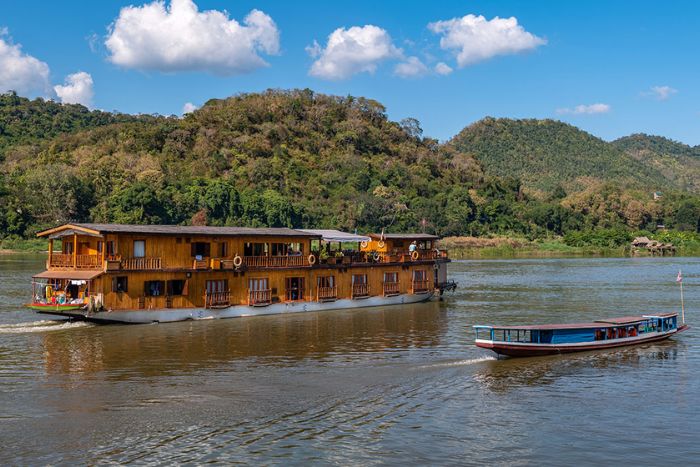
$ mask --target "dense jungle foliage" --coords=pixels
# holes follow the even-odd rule
[[[573,232],[611,229],[627,233],[641,229],[655,230],[660,223],[677,230],[698,231],[700,215],[700,199],[652,165],[628,154],[619,142],[609,144],[571,126],[555,121],[485,119],[470,126],[445,145],[423,136],[418,120],[390,121],[382,104],[366,98],[328,96],[308,90],[272,91],[256,94],[244,94],[210,101],[186,117],[134,116],[96,111],[8,94],[0,97],[0,238],[28,237],[43,228],[71,221],[309,227],[367,231],[425,231],[445,235],[515,234],[533,239],[560,236]],[[664,191],[662,200],[652,200],[652,191]]]

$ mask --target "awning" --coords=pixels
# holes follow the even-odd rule
[[[329,242],[357,242],[370,241],[370,237],[335,230],[329,229],[322,229],[318,230],[310,229],[297,229],[305,232],[322,236],[322,240]]]
[[[103,274],[103,271],[45,271],[33,276],[33,278],[38,279],[58,279],[81,280],[90,280],[94,279]]]
[[[52,239],[56,239],[63,238],[68,236],[72,236],[75,234],[82,236],[88,236],[102,238],[102,235],[92,233],[80,230],[72,229],[65,229],[67,230],[62,230],[58,232],[51,234],[48,238]]]

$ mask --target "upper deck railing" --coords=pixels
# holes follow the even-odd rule
[[[49,257],[46,265],[50,268],[66,268],[89,269],[100,269],[102,266],[102,258],[98,255],[90,255],[80,254],[76,255],[63,253],[52,253]]]

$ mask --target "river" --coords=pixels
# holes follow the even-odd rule
[[[57,322],[23,309],[20,305],[30,297],[30,276],[43,268],[43,258],[30,255],[2,255],[0,265],[0,465],[137,463],[142,464],[201,463],[310,464],[339,465],[407,464],[610,465],[697,464],[700,457],[700,314],[700,258],[553,259],[457,261],[450,264],[450,277],[459,283],[459,290],[439,301],[411,306],[210,321],[128,326]],[[679,288],[675,280],[679,267],[684,273],[686,319],[692,330],[664,342],[619,350],[525,359],[495,359],[494,354],[473,346],[472,324],[524,324],[587,321],[603,317],[680,310]]]

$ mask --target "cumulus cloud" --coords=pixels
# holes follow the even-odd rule
[[[198,106],[190,102],[186,102],[188,103],[185,103],[182,110],[182,114],[184,115],[193,112],[198,109]]]
[[[223,75],[229,75],[245,73],[267,65],[260,53],[272,55],[279,53],[279,31],[271,17],[259,10],[252,10],[245,18],[242,24],[229,17],[227,12],[214,10],[200,12],[193,0],[172,0],[167,6],[165,1],[155,1],[139,7],[130,6],[122,8],[119,15],[110,27],[105,44],[110,53],[109,59],[112,63],[128,68],[168,72],[183,71],[205,71]]]
[[[484,17],[470,14],[463,17],[430,23],[428,27],[433,33],[441,35],[440,43],[441,49],[456,51],[458,67],[464,67],[500,55],[514,54],[534,49],[539,46],[546,44],[546,40],[529,33],[520,25],[515,17],[507,18],[495,17],[489,21]]]
[[[449,75],[454,70],[444,62],[440,62],[435,65],[434,70],[437,74],[445,76],[445,75]]]
[[[58,85],[54,86],[54,90],[62,103],[71,104],[81,104],[88,107],[92,107],[92,100],[94,95],[93,88],[93,80],[90,74],[81,71],[67,76],[63,85]]]
[[[404,62],[397,64],[394,69],[394,74],[400,77],[405,78],[411,78],[420,77],[426,75],[429,71],[426,65],[417,57],[412,56],[407,58]]]
[[[649,91],[642,94],[644,95],[651,96],[661,101],[669,99],[672,95],[677,93],[679,91],[669,86],[663,86],[652,86]]]
[[[580,115],[589,114],[587,115],[608,113],[611,109],[610,105],[602,103],[594,103],[596,104],[584,105],[578,105],[573,108],[561,108],[556,110],[557,114],[563,115],[567,114]]]
[[[305,50],[315,59],[308,74],[322,79],[337,80],[346,79],[355,74],[363,72],[374,73],[379,63],[388,59],[402,57],[402,51],[394,46],[391,38],[387,31],[374,25],[367,25],[360,27],[356,26],[348,29],[338,28],[329,35],[325,49],[316,42]]]
[[[0,92],[4,92],[12,90],[22,94],[32,93],[34,92],[45,93],[50,89],[49,80],[49,66],[45,63],[30,55],[24,53],[21,49],[21,45],[12,43],[6,28],[0,28]]]

